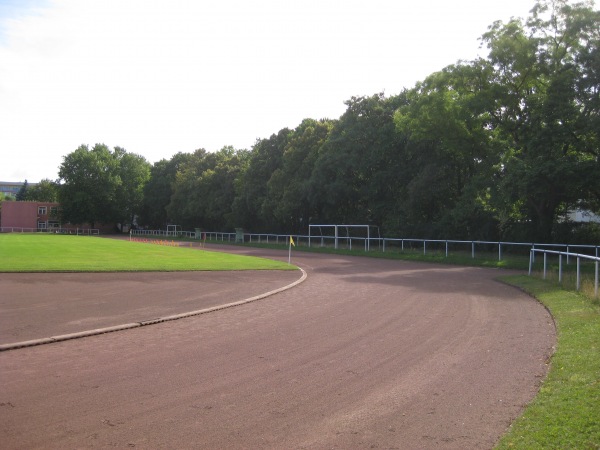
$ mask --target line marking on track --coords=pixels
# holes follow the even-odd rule
[[[4,344],[0,344],[0,352],[5,351],[41,345],[98,335],[113,332],[126,330],[190,317],[208,313],[246,304],[252,302],[266,298],[294,287],[306,280],[308,274],[301,268],[298,269],[302,272],[302,276],[297,280],[290,284],[274,290],[252,297],[238,301],[193,311],[147,320],[84,331],[61,335],[19,342]]]

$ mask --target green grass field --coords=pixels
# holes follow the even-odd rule
[[[96,237],[43,234],[11,234],[0,234],[0,272],[105,272],[128,271],[211,271],[234,270],[290,270],[298,268],[287,263],[260,258],[199,250],[183,243],[178,247]]]

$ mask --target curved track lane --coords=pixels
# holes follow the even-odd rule
[[[537,391],[556,338],[552,319],[542,306],[518,290],[494,281],[497,271],[340,256],[296,253],[292,261],[307,270],[309,279],[295,288],[254,303],[177,321],[82,339],[0,353],[0,438],[3,448],[364,448],[490,448]],[[285,259],[287,252],[228,247],[228,251]]]

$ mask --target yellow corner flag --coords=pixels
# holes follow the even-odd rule
[[[295,244],[294,241],[291,235],[289,237],[289,241],[288,258],[288,264],[292,263],[291,262],[291,247],[296,245]]]

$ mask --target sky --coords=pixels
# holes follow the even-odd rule
[[[494,21],[527,16],[534,0],[358,0],[219,0],[0,0],[0,181],[25,181],[55,180],[64,157],[82,145],[101,143],[143,156],[151,163],[202,148],[214,152],[226,146],[250,150],[257,139],[267,138],[283,128],[296,128],[303,119],[339,118],[347,108],[344,102],[355,96],[368,96],[381,92],[391,97],[449,65],[488,54],[477,40]]]

